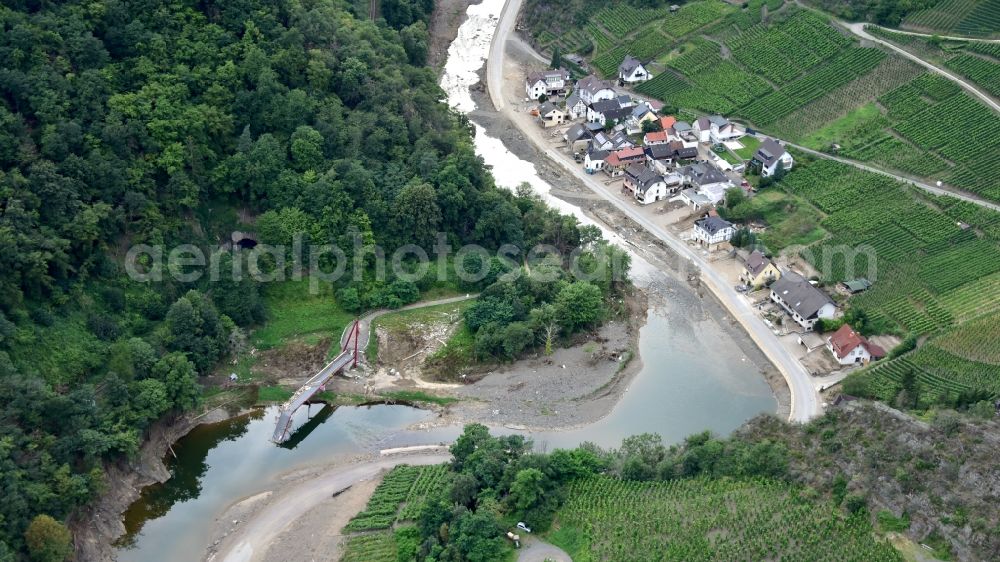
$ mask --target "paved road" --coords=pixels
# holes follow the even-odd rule
[[[889,42],[871,35],[864,29],[865,23],[854,23],[838,22],[853,33],[861,38],[878,43],[891,49],[901,55],[937,73],[942,75],[958,84],[964,89],[978,97],[985,103],[996,111],[1000,112],[1000,105],[991,97],[959,77],[933,64],[928,62],[905,50]]]
[[[645,216],[593,176],[588,175],[567,155],[550,146],[535,127],[514,111],[508,109],[502,95],[503,73],[506,40],[512,28],[522,0],[508,0],[500,17],[487,62],[488,91],[496,108],[505,112],[538,149],[579,179],[583,183],[666,244],[679,255],[689,260],[700,269],[702,280],[744,327],[755,342],[783,375],[790,389],[791,399],[790,420],[803,422],[821,414],[820,400],[811,376],[755,313],[750,302],[733,289],[734,283],[712,268],[700,254],[667,230]]]
[[[333,494],[368,478],[382,470],[389,469],[399,464],[423,465],[444,463],[451,458],[450,454],[439,454],[407,455],[333,468],[313,478],[308,479],[283,492],[263,508],[256,512],[222,543],[214,559],[226,562],[251,562],[263,559],[269,547],[282,531]]]

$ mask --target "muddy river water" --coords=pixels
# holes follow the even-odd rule
[[[388,447],[449,442],[462,430],[456,426],[427,428],[436,414],[403,406],[342,407],[337,409],[316,406],[297,414],[295,435],[281,448],[269,442],[275,415],[273,407],[222,422],[200,426],[173,446],[177,456],[167,462],[173,476],[166,483],[148,487],[126,514],[127,534],[117,552],[119,561],[189,561],[202,559],[211,538],[212,521],[234,502],[265,489],[281,475],[297,469],[335,462]],[[612,412],[598,422],[576,429],[535,432],[529,434],[539,449],[571,447],[587,440],[606,447],[616,446],[624,437],[643,432],[659,432],[667,442],[677,442],[686,435],[707,429],[725,435],[756,414],[777,411],[777,402],[762,375],[760,354],[738,336],[718,312],[692,292],[660,273],[640,257],[633,255],[633,280],[638,286],[664,294],[655,300],[638,342],[643,367]],[[486,0],[472,7],[451,49],[441,82],[450,104],[466,114],[476,109],[468,90],[477,80],[504,0]],[[510,188],[527,181],[549,204],[587,224],[595,224],[575,206],[549,195],[550,186],[538,176],[533,165],[517,158],[477,124],[476,149],[493,168],[498,185]],[[604,230],[610,240],[621,241],[614,233]]]

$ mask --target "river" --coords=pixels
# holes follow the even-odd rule
[[[290,471],[336,462],[383,448],[452,441],[461,427],[420,428],[433,420],[435,414],[403,406],[342,407],[337,409],[315,406],[309,411],[300,411],[296,417],[296,431],[288,445],[279,448],[269,441],[275,417],[274,408],[256,410],[244,416],[196,428],[173,447],[177,456],[166,461],[173,477],[164,484],[149,486],[125,514],[127,533],[116,553],[120,562],[189,561],[201,559],[211,539],[211,522],[236,501],[267,489],[276,480]],[[538,449],[571,447],[587,440],[611,448],[625,437],[642,432],[657,432],[671,444],[694,432],[709,430],[725,435],[756,414],[776,411],[778,405],[759,368],[762,358],[750,344],[739,340],[715,309],[688,290],[669,290],[669,298],[651,309],[639,339],[639,353],[644,365],[611,413],[598,422],[579,429],[530,433]],[[469,92],[483,64],[503,0],[487,0],[468,9],[468,16],[450,50],[441,83],[452,106],[466,114],[476,109]],[[539,177],[533,164],[520,160],[476,124],[476,150],[492,168],[498,185],[510,188],[527,181],[547,203],[587,224],[595,223],[578,208],[549,194],[551,187]],[[633,255],[633,281],[640,287],[654,289],[667,283],[663,275],[637,255]],[[618,235],[602,228],[606,237],[620,243]]]

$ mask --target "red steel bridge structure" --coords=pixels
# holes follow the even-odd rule
[[[350,365],[352,367],[357,366],[359,355],[359,341],[361,337],[361,323],[359,319],[355,319],[353,323],[346,328],[341,340],[341,352],[322,369],[299,388],[280,408],[272,441],[278,444],[285,442],[290,436],[290,431],[294,413],[303,405],[307,403],[318,393],[323,391],[327,382]]]

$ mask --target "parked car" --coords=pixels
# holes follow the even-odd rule
[[[518,522],[517,524],[517,528],[527,533],[531,533],[531,529],[523,522]]]

